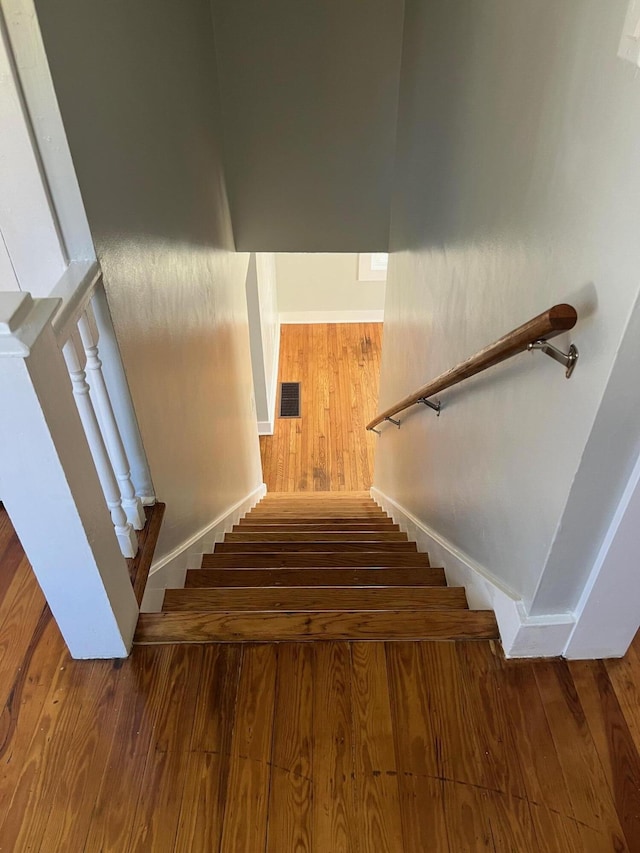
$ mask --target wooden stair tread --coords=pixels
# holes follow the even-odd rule
[[[318,552],[334,552],[338,546],[341,552],[366,551],[387,552],[391,553],[406,552],[414,553],[418,551],[415,543],[396,541],[369,543],[346,540],[338,543],[313,541],[305,542],[289,542],[285,541],[265,542],[221,542],[214,545],[214,553],[258,553],[262,552],[275,553],[284,552],[288,553],[313,551]]]
[[[425,587],[415,586],[393,587],[353,587],[285,587],[275,588],[271,587],[166,589],[162,611],[223,611],[227,612],[252,611],[323,611],[338,610],[347,612],[400,610],[467,608],[466,597],[464,587]]]
[[[491,611],[449,610],[420,610],[414,611],[396,610],[383,612],[373,611],[360,612],[322,611],[298,613],[234,613],[170,612],[141,614],[135,636],[135,643],[228,642],[238,642],[244,640],[273,642],[315,640],[411,640],[496,639],[498,635],[495,617]]]
[[[365,531],[359,530],[349,531],[347,535],[341,532],[331,531],[297,531],[292,531],[252,532],[236,531],[226,534],[225,541],[229,542],[274,541],[316,541],[338,542],[343,538],[347,538],[351,541],[366,541],[370,542],[379,541],[408,541],[407,534],[399,531]]]
[[[319,568],[247,569],[198,569],[186,571],[185,588],[219,587],[312,586],[394,586],[399,585],[446,586],[445,571],[441,568],[410,567],[412,568]]]
[[[203,555],[202,569],[229,568],[233,569],[258,568],[338,568],[357,567],[380,568],[419,566],[429,566],[428,554],[413,552],[392,553],[372,551],[362,552],[300,552],[275,554],[246,553],[238,554],[216,553]]]

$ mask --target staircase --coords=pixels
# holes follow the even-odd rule
[[[188,572],[184,589],[166,589],[162,612],[140,614],[135,643],[259,642],[317,640],[461,640],[498,638],[498,629],[492,611],[469,611],[464,589],[447,587],[443,568],[430,567],[428,555],[421,553],[365,492],[318,492],[310,493],[269,493],[215,548],[214,553],[203,555],[202,568]]]

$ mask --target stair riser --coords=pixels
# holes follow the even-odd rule
[[[224,542],[215,544],[213,553],[254,553],[267,552],[271,553],[324,552],[332,552],[336,550],[336,543],[326,542],[281,542],[232,543]],[[340,552],[361,552],[374,550],[379,553],[417,553],[417,547],[415,543],[405,542],[396,542],[378,543],[374,549],[366,543],[344,541],[339,543]]]
[[[200,569],[187,571],[185,587],[190,588],[216,587],[287,586],[303,587],[320,586],[324,587],[341,586],[369,586],[373,587],[398,585],[445,586],[447,582],[442,568],[404,568],[382,569],[354,568],[322,569],[293,569]]]
[[[233,532],[225,535],[225,541],[229,542],[288,541],[302,541],[311,542],[315,541],[338,542],[345,538],[351,541],[373,542],[380,541],[395,541],[408,542],[406,533],[396,531],[388,532],[381,531],[371,532],[358,530],[343,533],[330,531],[299,532],[285,531],[263,532]]]
[[[274,612],[333,611],[354,612],[372,610],[379,611],[429,609],[441,610],[450,609],[463,609],[467,607],[465,592],[463,588],[435,587],[389,587],[373,589],[365,587],[335,587],[331,588],[274,588],[166,589],[163,611],[254,612]]]
[[[339,568],[356,567],[379,568],[425,566],[429,565],[428,555],[421,553],[402,553],[396,554],[368,552],[306,553],[300,552],[291,554],[282,553],[274,556],[267,554],[203,554],[202,569],[229,568],[233,569],[254,568],[272,569],[279,568]]]

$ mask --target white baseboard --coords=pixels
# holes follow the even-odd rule
[[[281,324],[306,324],[329,323],[382,323],[384,319],[384,309],[372,309],[370,310],[334,311],[315,311],[281,312],[279,318]]]
[[[416,517],[410,512],[373,486],[370,495],[417,544],[419,551],[428,552],[433,565],[444,567],[448,585],[465,587],[469,605],[473,609],[489,609],[495,612],[506,658],[542,657],[556,657],[562,655],[575,624],[574,613],[561,613],[532,617],[528,615],[522,599],[504,585],[492,573]]]
[[[225,533],[229,532],[235,524],[260,501],[267,491],[266,485],[263,483],[240,501],[165,556],[152,564],[141,606],[141,612],[156,612],[161,609],[165,588],[183,588],[187,570],[200,567],[203,554],[212,551],[215,543],[223,540]]]
[[[258,435],[273,435],[274,431],[274,420],[268,421],[257,421]]]

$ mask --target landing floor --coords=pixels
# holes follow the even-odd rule
[[[270,491],[313,491],[368,490],[372,483],[376,435],[365,430],[365,426],[377,413],[378,392],[383,325],[375,323],[282,325],[278,382],[301,382],[301,417],[297,419],[276,419],[274,435],[260,437],[264,481]]]
[[[79,662],[70,660],[4,512],[0,511],[0,850],[13,853],[204,852],[344,853],[460,853],[489,850],[504,853],[603,853],[640,850],[640,646],[637,642],[623,661],[603,663],[505,663],[493,643],[342,643],[137,647],[125,662]]]

